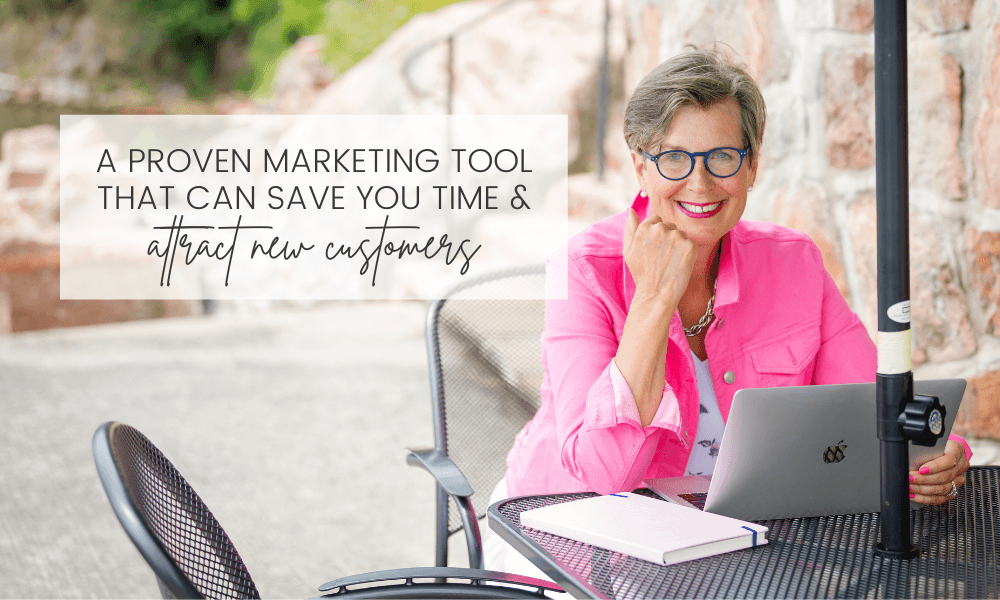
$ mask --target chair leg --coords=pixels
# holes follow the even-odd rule
[[[456,499],[463,522],[463,527],[465,531],[468,549],[470,569],[483,569],[482,541],[477,518],[470,499],[467,497],[460,497]]]
[[[435,566],[440,567],[447,567],[448,557],[448,508],[449,496],[445,490],[439,485],[435,485],[436,489],[436,535],[435,558]]]

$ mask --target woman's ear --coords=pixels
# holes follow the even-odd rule
[[[637,179],[641,187],[644,185],[644,176],[647,165],[644,157],[637,151],[632,151],[631,156]]]

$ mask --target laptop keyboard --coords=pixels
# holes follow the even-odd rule
[[[677,494],[678,497],[688,502],[698,509],[703,511],[708,493],[690,493],[688,494]]]

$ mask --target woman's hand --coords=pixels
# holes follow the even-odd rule
[[[941,456],[924,464],[916,471],[910,471],[910,496],[912,500],[924,504],[942,504],[953,498],[949,494],[952,490],[952,482],[957,488],[965,483],[965,473],[969,467],[969,462],[966,456],[964,447],[959,443],[950,439],[946,444],[945,453]]]
[[[664,222],[657,216],[652,216],[641,222],[634,209],[630,208],[623,242],[623,257],[636,284],[636,294],[644,300],[658,300],[666,303],[672,313],[688,287],[697,253],[695,245],[686,235],[673,224]]]

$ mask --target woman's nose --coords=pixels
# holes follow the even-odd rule
[[[703,161],[699,158],[695,163],[694,168],[687,178],[687,186],[689,190],[696,192],[705,191],[711,188],[714,184],[713,176],[709,173]]]

